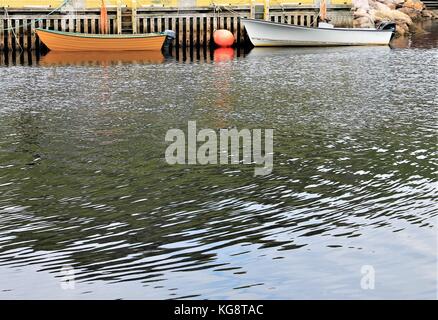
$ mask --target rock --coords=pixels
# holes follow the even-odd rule
[[[353,9],[354,11],[359,8],[361,8],[365,10],[368,10],[369,8],[369,1],[367,0],[353,0]]]
[[[364,9],[362,8],[360,8],[356,10],[353,14],[354,18],[359,17],[369,16],[368,12]]]
[[[406,35],[410,32],[410,28],[409,27],[406,23],[399,23],[401,24],[397,24],[396,29],[396,33],[400,35]]]
[[[425,6],[421,1],[417,0],[406,0],[404,3],[403,7],[407,8],[411,8],[416,10],[421,11],[425,8]]]
[[[399,25],[397,25],[396,30],[396,36],[403,36],[407,34],[408,32],[409,31],[405,31],[407,30]]]
[[[421,26],[417,24],[412,24],[414,25],[409,26],[409,32],[417,34],[423,34],[427,32],[421,27]]]
[[[391,12],[392,20],[396,22],[400,22],[405,23],[410,26],[413,22],[411,18],[409,16],[402,12],[398,10],[395,10]]]
[[[404,23],[408,25],[412,24],[412,20],[409,16],[402,12],[397,10],[370,10],[371,15],[374,20],[385,21],[394,21],[398,24],[400,23]]]
[[[362,26],[357,20],[353,20],[353,28],[361,28]]]
[[[370,3],[370,7],[376,10],[381,11],[391,11],[391,9],[386,5],[382,3],[378,2],[372,2],[374,3]]]
[[[421,13],[422,17],[429,18],[433,18],[434,16],[433,12],[429,10],[423,10]]]
[[[397,10],[399,12],[401,12],[407,15],[412,19],[410,20],[418,20],[421,16],[421,12],[409,7],[404,7]]]
[[[372,18],[369,16],[364,16],[353,20],[353,26],[363,28],[374,27],[374,21],[370,19]]]
[[[413,24],[413,20],[419,20],[423,18],[433,18],[437,14],[428,10],[423,10],[425,7],[421,1],[417,0],[353,0],[353,7],[352,9],[354,18],[353,23],[354,27],[360,27],[364,28],[369,27],[373,27],[375,23],[386,21],[393,21],[397,24],[398,34],[405,34],[410,32],[409,27]]]

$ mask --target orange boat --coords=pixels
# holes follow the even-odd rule
[[[41,40],[50,50],[57,51],[137,51],[152,50],[156,51],[161,49],[167,37],[165,33],[135,34],[91,34],[67,32],[49,30],[45,29],[37,28],[36,32]]]

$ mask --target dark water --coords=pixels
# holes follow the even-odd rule
[[[116,57],[85,55],[8,56],[0,71],[0,298],[239,298],[437,298],[437,93],[438,53],[436,32],[396,41],[393,47],[273,49],[255,49],[251,51],[175,52],[170,56],[128,54]],[[268,176],[254,177],[254,167],[239,165],[168,165],[163,158],[167,143],[163,140],[168,128],[186,129],[188,120],[196,120],[199,128],[274,128],[274,171]],[[371,266],[375,271],[375,290],[361,288],[362,266]],[[74,268],[75,289],[65,289],[65,267]]]

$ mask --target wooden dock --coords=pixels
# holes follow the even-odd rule
[[[314,26],[318,12],[318,8],[314,6],[271,6],[266,12],[266,6],[247,5],[235,7],[216,6],[189,8],[142,8],[124,8],[120,7],[108,8],[109,30],[111,34],[126,33],[140,33],[161,32],[167,30],[172,30],[176,32],[175,46],[211,46],[214,29],[227,29],[233,33],[238,46],[246,42],[246,34],[240,18],[263,18],[267,20],[306,26]],[[35,28],[47,28],[52,30],[87,33],[99,33],[99,9],[85,9],[81,11],[69,12],[54,12],[49,15],[51,9],[16,9],[0,8],[0,50],[31,50],[38,49],[42,46],[35,32]],[[331,12],[334,22],[345,27],[353,22],[349,5],[335,7]]]

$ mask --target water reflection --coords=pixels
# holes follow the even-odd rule
[[[325,59],[324,56],[329,56],[339,54],[364,55],[372,54],[376,54],[378,56],[390,53],[391,49],[389,46],[342,46],[340,47],[278,47],[274,48],[264,47],[260,47],[254,48],[248,53],[247,58],[256,59],[261,59],[265,57],[286,56],[292,56],[301,55],[305,56],[312,55],[320,55],[322,59]]]
[[[188,63],[197,62],[221,62],[230,61],[236,58],[245,57],[250,52],[252,57],[271,55],[294,54],[306,54],[313,53],[318,54],[335,53],[341,51],[348,51],[359,54],[364,51],[371,50],[378,53],[388,52],[390,48],[394,49],[413,48],[433,48],[438,47],[438,24],[432,20],[428,20],[421,23],[417,24],[417,32],[405,37],[399,37],[392,40],[389,46],[363,47],[349,47],[317,48],[313,47],[293,48],[258,48],[252,49],[245,47],[239,47],[235,49],[225,48],[211,49],[207,47],[189,47],[185,48],[181,47],[168,49],[163,52],[152,52],[148,51],[132,52],[110,52],[106,53],[98,52],[79,53],[36,51],[30,52],[21,52],[17,51],[5,52],[0,52],[0,66],[27,65],[102,65],[136,63],[141,64],[162,63],[167,59],[175,59],[176,61]]]
[[[217,52],[200,52],[201,60],[190,61],[190,51],[182,61],[174,53],[162,63],[110,63],[105,69],[64,65],[54,68],[27,67],[1,68],[0,117],[0,297],[95,298],[167,298],[190,297],[215,298],[434,298],[436,289],[436,163],[437,159],[436,136],[436,50],[391,50],[387,47],[286,50],[253,50],[247,55],[227,54],[216,63]],[[171,128],[186,128],[188,120],[197,120],[199,128],[274,128],[274,171],[270,176],[254,177],[252,166],[169,166],[163,160],[165,132]],[[360,288],[360,270],[363,265],[373,265],[377,273],[376,289],[371,292]],[[64,265],[75,267],[76,290],[61,290],[59,283]]]
[[[224,62],[233,60],[235,52],[233,48],[219,48],[214,50],[214,62]]]
[[[406,37],[401,37],[391,40],[391,47],[400,49],[407,48],[434,48],[438,47],[438,24],[432,20],[427,20],[417,25],[417,29],[416,33]]]

